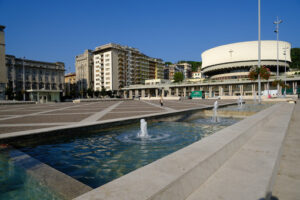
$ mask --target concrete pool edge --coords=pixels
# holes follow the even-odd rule
[[[13,163],[13,165],[17,166],[24,170],[28,175],[32,177],[36,180],[42,185],[48,188],[60,197],[64,199],[71,199],[77,196],[85,193],[92,190],[92,188],[67,175],[32,157],[12,147],[9,146],[4,148],[0,148],[0,152],[9,156],[9,160]]]
[[[270,121],[276,117],[281,116],[274,116],[275,111],[284,105],[288,108],[281,122],[288,125],[294,105],[281,103],[272,106],[229,127],[225,128],[210,136],[188,146],[176,152],[134,171],[115,180],[78,197],[75,199],[106,199],[110,200],[115,199],[129,199],[133,200],[154,199],[172,199],[177,200],[185,199],[199,187],[212,175],[245,144],[264,127],[265,120]],[[273,183],[273,177],[275,173],[281,146],[280,144],[278,147],[274,147],[273,151],[275,152],[270,165],[272,174],[266,174],[268,182],[260,188],[259,194],[268,194]],[[284,129],[280,129],[281,135],[285,135]],[[281,141],[279,137],[277,143]]]
[[[0,143],[8,143],[18,138],[29,138],[38,136],[42,137],[46,135],[63,134],[72,134],[72,132],[87,131],[104,128],[112,126],[124,125],[138,122],[142,118],[149,120],[157,119],[174,116],[181,114],[185,114],[213,108],[213,106],[201,106],[191,109],[185,109],[173,111],[169,111],[158,113],[151,114],[141,115],[130,117],[121,118],[105,120],[101,121],[93,122],[80,123],[76,123],[69,125],[52,127],[39,129],[24,131],[5,133],[0,134]],[[236,103],[220,103],[218,107],[222,107],[232,105],[236,105]]]

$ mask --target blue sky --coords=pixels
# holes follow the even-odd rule
[[[6,54],[11,54],[20,57],[51,62],[60,61],[66,63],[66,70],[74,71],[75,56],[81,53],[86,49],[94,49],[98,46],[112,42],[137,48],[148,56],[161,58],[165,61],[175,62],[179,60],[190,60],[201,61],[201,53],[210,48],[225,44],[243,41],[257,40],[257,0],[131,0],[0,0],[0,24],[6,26]],[[276,39],[273,22],[277,16],[284,21],[280,26],[280,40],[291,42],[293,47],[300,47],[300,0],[261,0],[262,18],[262,39],[267,40]]]

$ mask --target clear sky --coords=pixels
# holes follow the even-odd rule
[[[257,40],[258,0],[0,0],[0,24],[6,26],[5,32],[6,42],[6,54],[11,54],[20,57],[50,62],[61,61],[66,64],[66,70],[74,71],[75,57],[86,49],[94,49],[98,46],[112,42],[137,48],[146,55],[153,57],[161,58],[165,61],[177,62],[179,60],[190,60],[201,61],[201,53],[209,48],[235,42]],[[262,18],[262,40],[275,40],[276,38],[274,22],[277,16],[284,21],[280,26],[280,40],[291,42],[293,47],[300,47],[300,0],[261,0]]]

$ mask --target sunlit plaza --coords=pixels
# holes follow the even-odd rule
[[[300,100],[300,67],[299,28],[296,20],[299,14],[300,3],[288,0],[285,4],[277,0],[270,2],[192,1],[114,1],[99,2],[67,1],[4,1],[0,2],[0,200],[61,200],[65,199],[84,200],[215,200],[295,200],[300,199]]]

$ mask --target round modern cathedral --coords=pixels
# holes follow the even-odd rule
[[[212,79],[217,80],[230,79],[247,78],[250,68],[258,65],[258,41],[249,41],[243,42],[229,44],[220,46],[204,51],[201,56],[202,58],[202,71],[203,75]],[[277,67],[277,41],[273,40],[266,40],[261,42],[261,66],[265,66],[270,69],[271,73],[276,75]],[[290,52],[291,48],[291,44],[287,42],[283,41],[278,41],[278,55],[279,73],[285,72],[285,65],[287,71],[288,71],[291,60]]]

